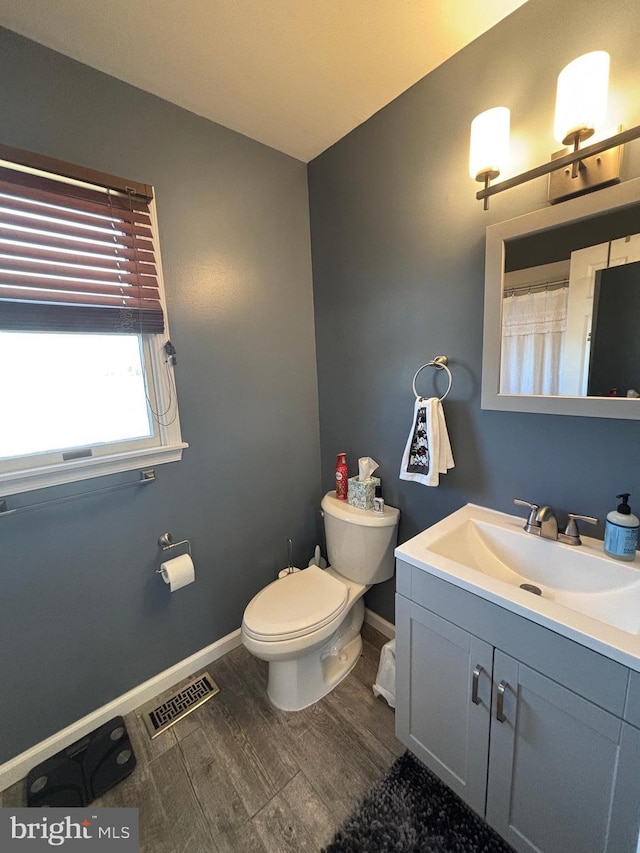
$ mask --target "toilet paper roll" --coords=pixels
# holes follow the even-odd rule
[[[162,563],[160,567],[161,574],[165,582],[170,585],[171,593],[191,583],[195,580],[195,570],[191,556],[187,554],[182,555]]]

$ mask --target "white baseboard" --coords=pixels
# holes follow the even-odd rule
[[[395,638],[395,625],[394,625],[369,609],[365,609],[365,614],[364,621],[389,639]]]
[[[85,736],[115,716],[124,715],[137,708],[237,647],[241,644],[240,628],[229,634],[136,687],[10,760],[0,766],[0,792],[25,777],[33,767]]]

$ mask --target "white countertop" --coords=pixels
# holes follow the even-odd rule
[[[471,504],[467,505],[396,548],[396,558],[570,639],[632,669],[640,672],[640,561],[637,556],[633,562],[621,562],[604,554],[602,541],[582,536],[582,546],[571,546],[560,542],[545,540],[525,532],[523,528],[525,519]],[[588,565],[592,576],[585,589],[569,590],[578,607],[584,601],[616,616],[615,609],[621,600],[630,614],[626,621],[632,630],[621,629],[542,595],[538,596],[519,588],[516,582],[507,580],[512,573],[505,567],[502,578],[485,572],[479,565],[473,565],[475,558],[466,540],[470,522],[497,531],[524,549],[538,554],[548,576],[557,570],[557,590],[562,593],[564,565],[570,565],[574,584],[580,580],[580,567]],[[617,581],[614,589],[608,589],[608,582],[620,574],[627,580]],[[501,562],[494,559],[498,574]],[[632,625],[637,611],[637,626]],[[533,578],[532,583],[544,586]],[[553,597],[554,590],[550,588],[549,596]]]

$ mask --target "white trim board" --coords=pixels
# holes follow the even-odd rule
[[[388,621],[371,610],[365,608],[365,614],[364,621],[389,639],[395,639],[395,625]]]
[[[18,755],[0,766],[0,792],[24,778],[33,767],[85,736],[115,716],[125,715],[239,646],[241,644],[240,628],[229,634],[148,680]]]

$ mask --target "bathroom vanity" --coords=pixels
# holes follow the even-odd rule
[[[550,853],[621,853],[637,851],[640,823],[640,562],[621,564],[602,554],[602,543],[583,537],[584,545],[576,547],[539,539],[523,531],[524,519],[468,505],[396,549],[397,567],[396,624],[396,726],[399,739],[517,850]],[[541,596],[521,588],[522,583],[538,586]]]

